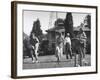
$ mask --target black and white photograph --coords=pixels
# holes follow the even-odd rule
[[[89,13],[84,13],[70,12],[66,12],[48,11],[39,11],[23,10],[23,69],[28,69],[47,68],[51,68],[70,67],[76,67],[87,66],[91,66],[91,14]]]
[[[12,19],[12,49],[13,47],[12,54],[12,75],[15,77],[30,77],[49,76],[72,75],[77,74],[84,74],[97,73],[97,7],[95,6],[74,5],[56,4],[48,3],[22,2],[13,2],[12,5],[13,6],[12,11],[13,18]]]

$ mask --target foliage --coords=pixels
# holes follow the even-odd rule
[[[38,18],[35,22],[34,20],[33,27],[31,33],[31,34],[34,33],[38,38],[42,35],[43,35],[41,28],[40,20]]]
[[[91,17],[92,16],[88,15],[86,17],[87,24],[86,27],[88,27],[90,30],[91,26]]]
[[[65,23],[64,21],[65,33],[65,37],[67,33],[70,33],[70,36],[71,38],[74,37],[73,26],[73,20],[72,13],[70,12],[68,12],[66,16]]]

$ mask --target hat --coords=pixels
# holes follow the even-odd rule
[[[82,28],[78,29],[83,32],[83,29]]]
[[[67,36],[70,36],[69,32],[68,34],[67,32]]]

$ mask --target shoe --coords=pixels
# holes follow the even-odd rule
[[[40,61],[37,61],[39,60],[35,61],[37,63]]]
[[[32,62],[35,63],[34,59]]]
[[[86,67],[89,63],[85,61],[84,63]]]
[[[78,64],[76,64],[76,67],[80,67],[80,65]]]

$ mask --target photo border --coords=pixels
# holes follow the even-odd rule
[[[43,77],[58,76],[73,75],[89,74],[93,74],[98,72],[98,64],[97,66],[98,60],[98,56],[97,52],[98,48],[97,46],[98,42],[98,25],[97,27],[98,21],[98,17],[97,19],[98,13],[98,7],[96,6],[80,5],[75,5],[69,4],[65,4],[51,3],[47,3],[33,2],[18,1],[12,1],[11,4],[11,77],[14,78],[26,78],[39,77]],[[27,5],[31,4],[32,6],[32,4],[37,5],[45,5],[49,6],[47,5],[52,6],[67,7],[76,7],[79,8],[77,7],[82,8],[94,8],[96,11],[96,71],[92,72],[88,72],[76,73],[70,73],[56,74],[43,75],[39,75],[27,76],[17,76],[17,4],[29,4]]]

